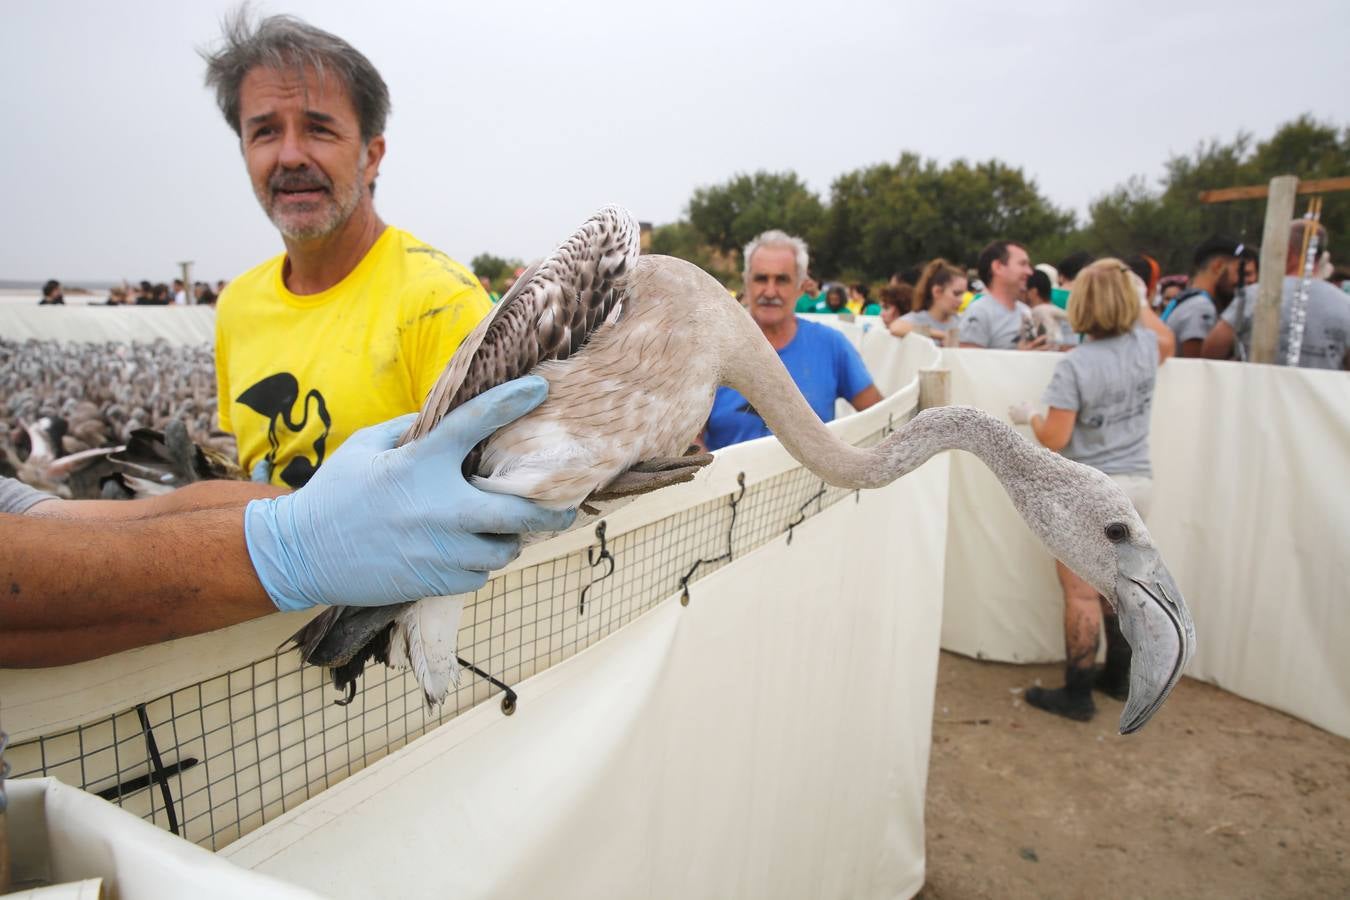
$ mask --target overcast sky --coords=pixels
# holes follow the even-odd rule
[[[1350,123],[1350,2],[1339,0],[1121,3],[969,0],[776,2],[450,2],[269,0],[263,11],[292,13],[344,37],[370,57],[390,86],[393,104],[377,205],[383,217],[467,263],[481,251],[525,258],[545,253],[595,208],[614,201],[659,224],[679,217],[692,190],[744,171],[794,169],[825,197],[832,178],[857,166],[895,159],[906,148],[941,160],[996,157],[1026,170],[1055,203],[1075,210],[1133,173],[1156,178],[1167,155],[1245,129],[1266,137],[1276,125],[1306,111],[1343,126]],[[0,278],[169,279],[178,260],[194,259],[201,278],[231,277],[281,250],[280,240],[252,196],[233,135],[204,88],[197,47],[214,42],[227,2],[8,2],[0,31],[0,169],[4,175]]]

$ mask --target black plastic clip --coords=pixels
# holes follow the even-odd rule
[[[805,510],[814,502],[818,504],[816,512],[820,511],[819,501],[821,501],[826,492],[827,488],[826,483],[822,479],[818,491],[810,497],[799,507],[796,518],[788,524],[787,539],[787,544],[790,545],[792,541],[794,529],[802,524],[806,518]]]
[[[714,564],[719,562],[731,560],[733,555],[733,541],[738,505],[745,493],[745,474],[742,470],[737,476],[737,482],[739,489],[736,494],[729,498],[729,502],[731,514],[727,535],[726,552],[718,557],[710,559],[701,559],[695,562],[685,575],[680,579],[681,593],[681,605],[686,606],[691,602],[687,584],[699,568],[705,564]]]
[[[894,413],[888,413],[888,418],[886,426],[882,430],[881,435],[883,439],[893,433],[895,430],[893,423]]]
[[[578,610],[579,615],[585,615],[587,593],[593,585],[613,575],[615,568],[615,559],[608,549],[606,541],[606,521],[602,520],[596,526],[595,533],[600,542],[599,551],[593,546],[587,547],[587,556],[588,562],[592,569],[607,561],[609,569],[599,578],[593,578],[591,583],[582,588],[579,599]]]

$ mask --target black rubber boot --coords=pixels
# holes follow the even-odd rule
[[[1029,704],[1043,710],[1072,720],[1086,722],[1093,718],[1096,710],[1091,694],[1094,675],[1092,668],[1066,667],[1066,686],[1059,689],[1049,689],[1033,686],[1026,689],[1025,698]]]
[[[1119,701],[1127,701],[1129,689],[1129,678],[1132,650],[1120,628],[1118,615],[1109,613],[1103,616],[1107,646],[1106,664],[1097,672],[1094,685],[1097,690]]]

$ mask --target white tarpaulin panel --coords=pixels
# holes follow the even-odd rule
[[[214,342],[215,310],[212,306],[166,307],[136,306],[33,306],[3,305],[0,309],[0,338],[13,341],[33,339],[85,342],[166,340],[173,344],[209,344]]]
[[[1023,522],[995,476],[974,455],[952,453],[951,510],[946,561],[946,599],[941,646],[970,656],[1016,662],[1041,662],[1064,659],[1061,595],[1052,558]],[[952,403],[974,406],[1003,418],[1010,403],[1025,399],[1038,400],[1061,354],[967,349],[942,351],[943,365],[951,370]],[[1032,439],[1029,428],[1021,432]]]
[[[1198,646],[1188,673],[1242,696],[1289,713],[1342,736],[1350,737],[1350,555],[1345,548],[1350,529],[1350,375],[1333,372],[1183,360],[1163,366],[1153,423],[1154,497],[1150,528],[1193,612]]]
[[[923,804],[937,656],[948,456],[888,488],[839,503],[799,527],[790,546],[782,537],[697,583],[687,609],[672,598],[606,641],[520,685],[518,711],[508,719],[491,706],[478,707],[221,851],[236,862],[337,897],[909,897],[923,884]],[[885,566],[858,566],[858,559],[885,560]]]
[[[1350,524],[1350,378],[1342,373],[1174,359],[1160,369],[1150,440],[1155,480],[1149,527],[1194,615],[1199,645],[1187,673],[1350,737],[1350,657],[1341,649],[1350,643],[1350,558],[1340,546]],[[953,457],[943,647],[968,655],[1016,662],[1062,660],[1061,595],[1050,558],[1020,520],[995,479],[977,460],[960,453]],[[962,350],[943,352],[952,373],[954,402],[974,405],[1000,415],[1016,400],[1038,400],[1060,355]]]
[[[15,885],[84,883],[65,896],[96,897],[87,880],[102,879],[106,897],[118,900],[169,900],[173,898],[258,898],[262,900],[305,900],[316,897],[310,891],[234,866],[205,850],[176,837],[103,800],[52,779],[7,780],[8,809],[5,816]]]

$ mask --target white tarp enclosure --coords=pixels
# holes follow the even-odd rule
[[[0,309],[0,339],[23,342],[30,339],[84,342],[150,342],[161,338],[172,344],[209,344],[214,342],[215,310],[210,306],[66,306],[6,305]]]
[[[1186,674],[1291,714],[1340,735],[1350,737],[1350,611],[1350,556],[1341,547],[1350,525],[1350,377],[1343,373],[1176,359],[1160,369],[1152,426],[1153,506],[1148,525],[1193,613],[1199,644]],[[953,458],[942,647],[972,656],[1014,662],[1062,660],[1063,656],[1060,592],[1050,558],[1024,525],[991,474],[974,458],[958,453]],[[1000,413],[1017,400],[1039,400],[1060,355],[947,349],[942,361],[952,372],[953,401]]]

